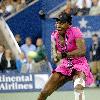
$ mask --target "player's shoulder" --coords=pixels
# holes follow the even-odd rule
[[[80,31],[80,28],[78,27],[72,27],[71,29],[74,31]]]
[[[76,33],[80,34],[78,33],[82,34],[82,33],[79,27],[72,27],[71,29],[74,34],[78,34]]]

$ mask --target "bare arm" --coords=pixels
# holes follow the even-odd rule
[[[84,39],[80,38],[78,39],[76,39],[76,43],[77,49],[71,52],[68,52],[67,55],[68,58],[73,57],[78,57],[85,56],[86,50],[85,46],[85,42]]]
[[[56,45],[55,40],[51,39],[51,58],[55,61],[53,62],[58,62],[57,55]]]

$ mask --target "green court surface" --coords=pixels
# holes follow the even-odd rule
[[[39,92],[26,92],[28,93],[24,92],[23,93],[21,92],[19,93],[0,93],[0,100],[37,100],[37,95],[38,97]],[[46,100],[74,100],[74,96],[73,91],[67,91],[63,92],[55,92]],[[96,88],[94,89],[85,89],[86,100],[100,100],[100,88]]]

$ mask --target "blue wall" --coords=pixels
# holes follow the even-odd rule
[[[34,44],[37,37],[41,37],[42,35],[42,25],[41,27],[42,23],[41,25],[41,20],[38,14],[38,13],[40,9],[40,2],[37,2],[18,14],[7,21],[8,24],[14,34],[14,35],[18,33],[21,34],[23,42],[25,39],[25,37],[30,36],[32,37],[33,41]]]
[[[49,20],[42,21],[42,37],[44,41],[46,48],[47,53],[50,61],[51,59],[49,58],[51,58],[50,54],[51,56],[51,33],[54,31],[55,27],[54,28],[55,21],[53,19],[49,19]]]

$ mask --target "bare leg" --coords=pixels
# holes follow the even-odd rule
[[[74,88],[75,88],[74,92],[75,96],[75,100],[85,100],[84,89],[85,85],[85,81],[83,80],[85,80],[85,76],[83,72],[79,72],[77,73],[79,74],[75,75],[74,84]]]
[[[72,80],[66,76],[63,75],[59,73],[55,72],[56,73],[52,74],[50,78],[46,84],[44,88],[41,92],[37,100],[47,100],[45,99],[49,96],[56,90],[63,85],[67,82],[67,81]]]

